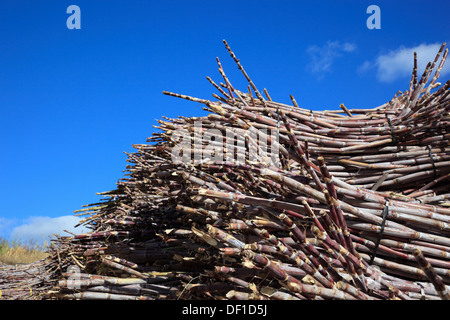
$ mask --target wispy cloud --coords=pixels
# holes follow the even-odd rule
[[[307,70],[314,74],[319,78],[323,77],[325,73],[331,72],[333,64],[337,58],[341,56],[345,53],[350,53],[355,51],[357,47],[355,44],[347,42],[342,43],[338,41],[328,41],[327,43],[321,46],[315,45],[311,45],[305,50],[309,55],[311,59],[310,63],[306,66]]]
[[[6,218],[2,217],[0,217],[0,233],[3,233],[10,228],[14,224],[15,220],[15,219]]]
[[[372,61],[367,61],[359,67],[358,72],[361,73],[367,72],[368,70],[375,69],[377,74],[377,79],[382,82],[391,82],[398,79],[410,77],[413,69],[414,59],[414,52],[417,52],[418,68],[417,72],[419,77],[421,76],[428,62],[433,62],[440,48],[441,44],[439,43],[435,43],[431,44],[423,44],[413,47],[406,47],[402,46],[385,54],[381,54]],[[444,76],[450,73],[450,64],[448,61],[444,66],[441,72],[441,76]]]
[[[16,227],[11,231],[11,238],[23,241],[32,241],[39,242],[48,241],[50,236],[53,234],[68,235],[63,230],[65,229],[74,233],[81,233],[81,227],[76,228],[74,227],[80,220],[78,217],[68,215],[57,217],[37,216],[33,216],[28,218],[23,224]]]
[[[9,232],[13,226],[17,224],[17,219],[15,218],[10,218],[0,217],[0,238],[9,238]]]

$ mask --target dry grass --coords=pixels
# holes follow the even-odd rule
[[[38,260],[43,259],[49,255],[45,252],[46,248],[46,245],[40,245],[31,241],[27,242],[23,242],[14,240],[7,240],[0,237],[0,262],[7,264],[31,263]]]

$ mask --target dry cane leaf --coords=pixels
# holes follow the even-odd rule
[[[191,228],[191,229],[197,237],[198,237],[210,245],[216,247],[218,246],[218,242],[209,235],[206,233],[194,227]]]
[[[306,284],[314,285],[318,282],[312,277],[313,276],[307,275],[302,278],[302,282]]]

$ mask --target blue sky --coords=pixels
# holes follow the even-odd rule
[[[207,99],[216,91],[205,78],[210,75],[217,82],[221,81],[215,58],[219,57],[233,85],[244,91],[247,84],[223,46],[222,39],[226,39],[259,89],[267,88],[273,100],[290,103],[289,95],[293,94],[300,106],[314,110],[337,109],[342,102],[349,108],[375,107],[391,99],[398,90],[408,90],[414,49],[419,52],[419,66],[433,59],[440,44],[449,41],[449,1],[255,1],[81,1],[1,1],[0,8],[0,180],[0,236],[40,240],[49,234],[74,225],[73,211],[85,204],[98,201],[96,193],[113,189],[126,166],[126,156],[122,151],[133,152],[133,143],[143,143],[155,130],[152,126],[163,116],[198,116],[204,114],[199,105],[162,95],[163,89]],[[373,3],[381,8],[381,29],[368,29],[366,8]],[[69,5],[78,5],[81,10],[81,29],[68,30],[66,24],[69,15],[66,10]],[[449,63],[442,72],[441,80],[448,80],[450,73]]]

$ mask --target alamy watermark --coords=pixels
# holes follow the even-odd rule
[[[378,289],[379,289],[379,285],[381,281],[382,277],[381,276],[382,273],[380,268],[377,266],[371,266],[373,273],[369,276],[371,277],[366,278],[367,284],[367,288],[371,290]]]
[[[66,13],[70,14],[66,21],[67,28],[71,30],[76,29],[81,29],[81,10],[79,6],[75,5],[71,5],[67,7]],[[379,6],[375,5],[371,5],[367,7],[366,13],[371,15],[366,19],[366,25],[368,29],[381,29],[381,10]]]
[[[79,289],[81,288],[80,284],[81,276],[81,272],[80,268],[76,265],[69,265],[67,269],[67,273],[70,274],[70,275],[67,280],[66,284],[68,289],[74,290]]]
[[[79,6],[75,5],[69,5],[71,6],[67,7],[66,13],[71,14],[67,19],[66,21],[66,25],[69,30],[76,29],[81,29],[81,10]]]
[[[375,5],[371,5],[367,8],[366,12],[367,14],[371,14],[368,18],[366,22],[366,25],[368,29],[381,29],[381,10],[379,6]]]
[[[279,166],[280,162],[279,153],[280,149],[279,138],[279,133],[277,129],[257,129],[253,127],[246,129],[228,127],[224,129],[213,128],[209,122],[207,127],[203,127],[202,121],[195,121],[193,126],[189,128],[178,128],[170,132],[170,138],[174,144],[174,146],[171,151],[171,159],[176,164],[204,164],[227,161],[242,163],[251,162],[258,162],[270,166]]]

